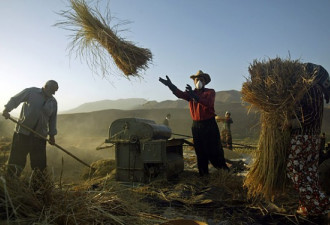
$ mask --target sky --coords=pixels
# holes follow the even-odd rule
[[[260,0],[107,0],[88,1],[89,6],[94,7],[97,1],[103,11],[107,2],[113,19],[111,27],[123,21],[131,21],[120,29],[125,30],[118,33],[120,37],[132,42],[137,46],[150,49],[153,55],[153,60],[148,69],[140,72],[141,77],[129,80],[117,73],[111,74],[105,79],[91,71],[84,60],[71,54],[68,49],[71,40],[70,35],[76,34],[53,24],[65,20],[58,12],[69,9],[69,0],[0,0],[0,111],[10,98],[27,87],[42,87],[47,80],[53,79],[59,83],[59,89],[55,94],[59,112],[74,108],[84,103],[108,99],[113,100],[128,98],[141,98],[160,101],[177,99],[169,89],[158,81],[159,77],[169,76],[173,83],[183,91],[187,83],[193,85],[189,76],[201,70],[209,74],[212,80],[208,87],[217,91],[232,90],[240,90],[248,75],[248,67],[255,60],[262,60],[276,57],[298,59],[304,62],[312,62],[321,65],[330,72],[330,0],[278,0],[274,1]],[[20,106],[13,113],[20,111]]]

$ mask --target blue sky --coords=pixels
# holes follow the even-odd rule
[[[292,59],[299,59],[303,62],[312,62],[323,65],[330,72],[330,1],[326,0],[311,1],[303,0],[279,0],[275,1],[257,0],[111,0],[109,4],[112,16],[122,20],[127,20],[132,22],[122,28],[129,31],[119,32],[120,36],[134,43],[138,46],[150,49],[153,54],[153,62],[146,71],[141,72],[142,79],[134,78],[130,80],[116,74],[110,75],[107,80],[92,73],[86,63],[78,58],[70,57],[67,49],[72,33],[54,25],[64,19],[56,13],[68,9],[69,1],[59,0],[1,0],[0,5],[0,26],[2,30],[0,37],[0,108],[1,112],[10,97],[27,87],[40,87],[49,79],[57,80],[60,87],[55,96],[58,101],[60,111],[74,108],[83,103],[107,99],[140,98],[159,101],[176,99],[169,90],[158,81],[159,77],[169,76],[174,84],[183,90],[187,83],[193,84],[189,77],[200,69],[210,74],[212,80],[208,87],[213,88],[217,91],[228,90],[239,90],[248,75],[248,66],[255,60],[278,57],[287,58],[290,54]],[[104,5],[109,1],[99,0],[100,6]],[[97,1],[88,1],[91,7]],[[112,25],[120,22],[115,20]]]

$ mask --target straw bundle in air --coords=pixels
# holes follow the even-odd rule
[[[304,69],[303,64],[296,60],[283,60],[279,58],[275,58],[267,61],[255,61],[250,65],[249,70],[250,76],[242,87],[242,96],[243,100],[249,103],[260,111],[261,117],[261,132],[258,145],[258,154],[255,162],[247,175],[244,184],[248,189],[249,196],[262,196],[269,199],[278,193],[280,193],[284,190],[286,183],[286,166],[287,148],[289,147],[290,135],[290,131],[285,125],[289,119],[295,116],[295,105],[309,89],[312,83],[312,79],[308,75]]]
[[[78,55],[88,57],[86,60],[89,66],[95,71],[101,71],[102,75],[105,76],[110,73],[110,68],[109,53],[117,67],[128,77],[131,76],[137,76],[140,70],[144,70],[148,68],[148,64],[152,59],[152,54],[149,49],[137,47],[133,43],[118,37],[115,30],[110,28],[109,24],[111,19],[108,15],[104,18],[97,9],[93,10],[89,7],[84,0],[70,0],[73,11],[65,11],[60,14],[66,18],[66,21],[55,24],[64,28],[74,32],[71,50],[76,50]]]

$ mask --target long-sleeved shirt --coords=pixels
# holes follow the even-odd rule
[[[23,103],[19,119],[19,122],[28,127],[34,130],[40,134],[45,137],[48,135],[53,136],[57,134],[57,130],[56,126],[57,120],[57,100],[53,97],[46,97],[41,88],[32,87],[25,89],[10,99],[9,102],[5,105],[5,109],[9,112]],[[16,132],[28,135],[31,133],[19,125],[16,125]]]
[[[189,102],[190,112],[192,120],[197,121],[207,120],[215,117],[214,103],[215,101],[215,93],[214,89],[210,89],[204,88],[200,90],[195,89],[194,92],[199,98],[197,102],[191,98],[188,92],[184,92],[178,89],[177,89],[172,93],[176,96]]]

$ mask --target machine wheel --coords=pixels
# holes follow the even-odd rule
[[[135,135],[131,135],[129,138],[129,142],[133,144],[137,143],[138,139],[139,138]]]

